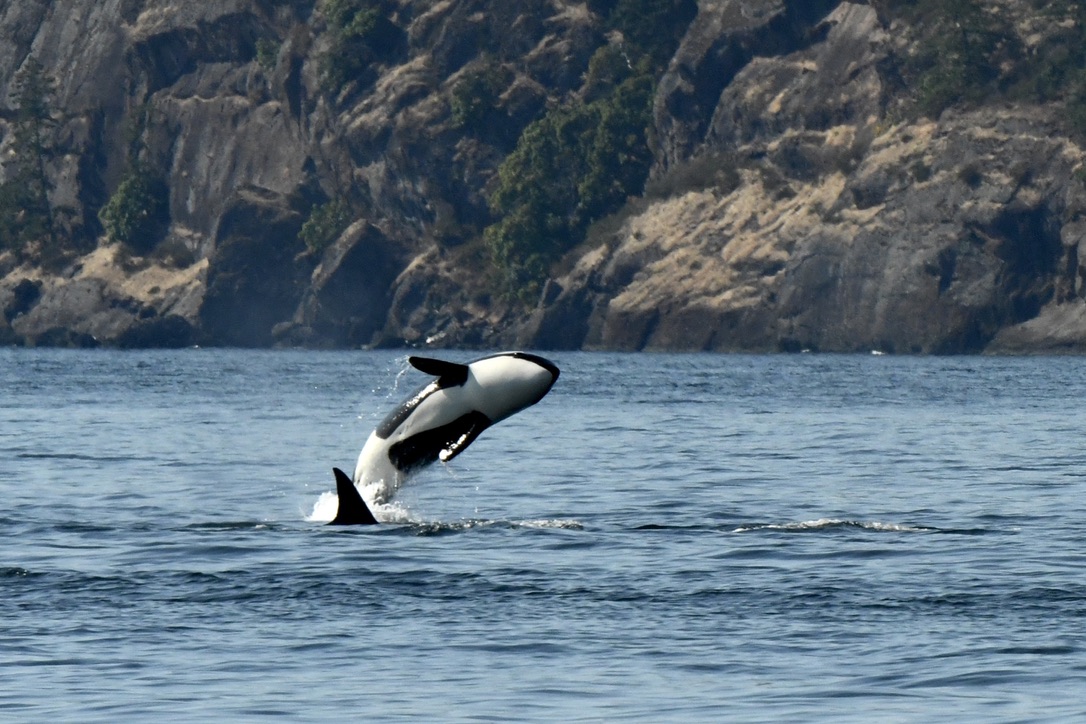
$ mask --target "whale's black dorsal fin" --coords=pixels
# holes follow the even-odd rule
[[[378,522],[362,498],[350,477],[338,468],[332,468],[336,479],[338,502],[338,510],[336,515],[329,525],[362,525],[377,524]]]
[[[463,385],[468,376],[468,366],[463,364],[425,357],[411,356],[408,362],[416,369],[427,374],[438,377],[440,387],[444,388]]]

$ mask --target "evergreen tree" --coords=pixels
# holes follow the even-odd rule
[[[108,201],[99,211],[98,215],[108,236],[113,240],[123,243],[134,253],[143,254],[151,252],[161,240],[169,224],[169,189],[164,175],[148,156],[144,136],[152,120],[152,109],[148,103],[133,111],[126,124],[125,135],[128,159],[126,172]]]
[[[50,104],[54,90],[54,83],[37,59],[29,58],[15,79],[14,86],[17,107],[13,132],[12,152],[4,169],[6,178],[0,186],[0,245],[22,252],[36,242],[52,253],[56,251],[57,239],[49,197],[52,187],[46,172],[46,162],[52,151],[47,132],[57,124],[51,113]]]

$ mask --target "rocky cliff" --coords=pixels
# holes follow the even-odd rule
[[[25,142],[26,69],[38,62],[53,84],[41,162],[52,215],[35,239],[18,230],[26,211],[13,214],[0,257],[0,342],[69,345],[533,346],[542,348],[932,352],[1086,350],[1084,155],[1075,99],[1086,94],[1046,50],[1086,38],[1075,4],[1038,10],[1026,0],[961,1],[949,23],[926,3],[742,0],[653,2],[264,0],[177,3],[166,0],[22,0],[0,4],[0,92],[0,179],[13,180]],[[504,287],[483,234],[502,213],[492,203],[501,168],[542,118],[592,101],[606,79],[601,58],[617,58],[634,68],[635,26],[619,20],[633,8],[665,7],[676,41],[655,58],[645,180],[625,200],[589,217],[545,268],[549,278],[527,302]]]

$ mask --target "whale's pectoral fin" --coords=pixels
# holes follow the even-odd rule
[[[460,386],[467,380],[469,371],[467,365],[431,358],[411,356],[408,361],[413,367],[422,372],[439,378],[439,384],[441,388]]]
[[[491,423],[488,417],[482,413],[477,411],[461,417],[457,422],[462,426],[457,437],[449,442],[439,453],[438,457],[441,462],[446,462],[454,458],[469,446]]]
[[[423,467],[436,461],[448,461],[468,447],[492,422],[483,412],[472,411],[445,425],[420,432],[391,446],[388,453],[390,461],[400,470],[404,472]]]
[[[338,510],[336,515],[329,525],[362,525],[377,524],[378,522],[362,498],[350,477],[338,468],[332,468],[336,479],[338,502]]]

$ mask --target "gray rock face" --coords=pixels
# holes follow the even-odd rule
[[[358,222],[347,229],[324,255],[320,263],[312,273],[307,290],[291,322],[282,325],[275,330],[279,343],[355,347],[371,345],[385,324],[391,303],[389,292],[402,265],[402,253],[378,228],[364,222]]]
[[[781,337],[793,345],[821,349],[873,348],[902,352],[974,352],[983,350],[1001,329],[1033,319],[1046,305],[1067,302],[1074,294],[1079,236],[1073,225],[1086,200],[1083,187],[1072,178],[1079,152],[1060,139],[1054,139],[1040,118],[1003,113],[998,117],[969,115],[947,120],[915,152],[889,139],[884,151],[897,154],[896,178],[885,168],[863,163],[843,191],[838,214],[878,214],[862,225],[830,223],[796,250],[785,269],[780,298]],[[921,167],[928,178],[921,183],[909,176]],[[897,133],[923,133],[925,129],[905,127]],[[809,293],[816,283],[821,293]]]

